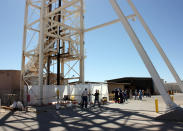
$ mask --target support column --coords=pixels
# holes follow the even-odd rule
[[[45,4],[45,0],[41,0],[41,4],[40,17],[40,32],[39,37],[40,35],[39,40],[39,79],[40,95],[40,105],[44,104],[43,103],[43,62],[44,56],[43,52],[44,46],[44,38],[45,34],[44,36],[45,22],[44,18],[45,14],[45,7],[46,9]]]
[[[139,19],[145,30],[148,34],[153,42],[155,46],[158,50],[163,59],[171,72],[174,77],[174,78],[178,84],[182,92],[183,92],[183,84],[180,78],[172,65],[165,53],[161,47],[159,43],[153,34],[150,30],[148,26],[145,22],[144,20],[134,5],[131,0],[128,0],[128,2],[132,9]]]
[[[64,85],[64,79],[65,81],[64,74],[64,67],[65,63],[64,59],[65,61],[64,57],[62,57],[61,62],[61,85]],[[62,40],[62,47],[61,45],[62,52],[60,53],[64,54],[65,52],[65,42],[66,41]],[[62,24],[63,23],[65,22],[65,18],[63,14],[61,17]],[[64,5],[64,0],[63,3]]]
[[[80,29],[81,27],[80,31],[81,29],[80,38],[80,58],[81,56],[80,61],[80,77],[79,81],[82,83],[84,83],[84,18],[83,11],[84,9],[83,4],[83,0],[80,1],[81,6],[80,17]]]
[[[50,54],[47,59],[47,85],[50,85],[50,57],[51,59]]]
[[[57,55],[57,85],[60,85],[60,40],[58,40],[57,43],[58,52]]]
[[[61,61],[61,85],[65,84],[64,83],[64,58],[62,58]],[[66,53],[65,52],[65,42],[62,41],[62,54]]]
[[[164,85],[161,80],[160,77],[157,72],[150,59],[144,49],[141,43],[137,37],[135,33],[132,28],[127,19],[121,10],[116,1],[117,0],[110,0],[110,2],[112,6],[119,18],[126,31],[131,39],[134,45],[143,61],[151,76],[163,99],[169,108],[174,108],[178,107],[171,99],[169,95],[167,94],[165,90]]]
[[[57,85],[60,85],[60,45],[61,41],[59,39],[57,42],[57,51],[58,49],[57,58]],[[59,12],[58,17],[58,22],[61,22],[61,12]],[[61,7],[61,0],[59,0],[59,4],[58,7]],[[57,33],[60,35],[60,26]]]
[[[28,10],[29,0],[26,0],[25,12],[24,19],[24,28],[23,37],[22,52],[22,58],[21,69],[20,84],[20,91],[19,98],[22,102],[23,101],[23,97],[24,85],[24,79],[23,76],[24,78],[25,63],[25,58],[24,54],[26,49],[25,50],[26,46],[26,42],[27,34],[27,30],[28,16]]]
[[[47,83],[46,81],[47,85],[50,85],[50,67],[51,57],[49,53],[47,60]],[[49,4],[48,7],[48,12],[50,13],[52,10],[52,5],[53,4]],[[50,40],[48,40],[50,44],[51,39],[49,38],[48,39]],[[48,22],[48,26],[49,25],[52,23]],[[49,0],[50,3],[53,1],[51,0]]]
[[[47,60],[47,85],[50,85],[50,67],[51,57],[49,53]],[[50,4],[49,3],[48,10],[49,14],[52,10],[52,4]],[[51,0],[49,0],[50,3],[53,1]],[[47,23],[50,25],[50,22]],[[50,39],[49,37],[49,41],[50,43]]]

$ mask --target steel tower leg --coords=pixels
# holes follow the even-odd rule
[[[180,78],[172,65],[165,53],[161,47],[159,43],[153,34],[150,30],[148,26],[145,22],[144,20],[134,5],[131,0],[127,0],[132,9],[139,19],[144,28],[150,37],[154,44],[158,50],[163,59],[171,72],[179,86],[182,92],[183,92],[183,84]]]
[[[28,16],[28,1],[30,0],[26,0],[25,12],[24,19],[24,30],[23,37],[22,52],[22,58],[21,69],[20,84],[20,94],[19,98],[22,102],[23,98],[23,92],[21,91],[24,91],[24,78],[23,77],[25,76],[23,76],[25,68],[25,56],[24,56],[26,45],[27,31]]]
[[[83,83],[84,83],[84,22],[83,9],[84,9],[83,4],[83,0],[80,1],[81,6],[80,17],[80,29],[81,27],[80,31],[81,29],[80,40],[80,58],[81,56],[80,61],[80,82]]]
[[[39,36],[40,34],[39,41],[39,79],[40,95],[40,105],[44,104],[43,103],[43,64],[44,56],[43,52],[44,46],[44,33],[45,25],[44,27],[45,23],[44,21],[45,13],[45,0],[41,0],[41,4],[40,17],[40,32]]]
[[[110,2],[113,8],[118,16],[120,20],[120,21],[124,27],[132,41],[139,54],[143,61],[151,76],[163,99],[169,108],[174,108],[178,107],[171,99],[169,95],[167,94],[165,90],[164,85],[161,80],[160,77],[157,72],[151,61],[143,47],[132,28],[127,19],[120,8],[116,1],[117,0],[110,0]]]
[[[57,58],[57,85],[60,85],[60,48],[61,42],[59,39],[57,42],[57,51],[58,49]],[[61,22],[61,15],[58,15],[58,22]],[[59,0],[59,3],[58,8],[61,7],[61,0]],[[60,35],[60,29],[61,31],[60,27],[58,31],[59,33]],[[61,12],[58,13],[61,14]]]

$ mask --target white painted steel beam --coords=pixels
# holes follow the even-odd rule
[[[38,1],[38,0],[37,1],[33,0],[28,0],[32,2],[30,3],[35,3],[33,4],[37,3],[41,3],[41,0]]]
[[[41,8],[42,7],[32,4],[32,2],[30,2],[30,4],[31,6],[40,10]]]
[[[35,49],[31,49],[33,50],[26,51],[26,53],[30,53],[28,54],[35,52]]]
[[[46,53],[48,49],[52,46],[53,46],[53,45],[56,41],[58,39],[54,39],[50,44],[45,47],[44,52],[45,53]]]
[[[41,19],[38,19],[34,21],[27,25],[28,28],[31,28],[32,26],[33,25],[41,21],[39,20]]]
[[[108,22],[106,22],[106,23],[95,26],[84,30],[86,31],[84,32],[88,32],[96,29],[102,28],[106,26],[120,22],[120,20],[118,19]]]
[[[41,32],[37,29],[31,28],[30,27],[26,29],[31,30],[37,32]]]
[[[69,2],[66,4],[62,6],[47,14],[46,17],[49,17],[55,14],[64,9],[69,7],[74,4],[80,1],[81,0],[74,0],[70,2]]]
[[[80,9],[78,9],[76,10],[71,12],[71,11],[66,12],[69,14],[65,15],[65,17],[66,17],[70,16],[76,13],[80,12]]]
[[[49,5],[57,2],[57,0],[52,0],[50,3],[49,1],[47,7]]]
[[[76,28],[70,26],[63,23],[58,22],[53,20],[48,20],[54,24],[59,25],[57,26],[61,26],[67,29],[73,30],[79,32],[80,32],[80,30]]]
[[[27,57],[34,56],[39,56],[35,54],[25,53],[24,55]]]
[[[153,80],[155,84],[163,99],[169,108],[174,108],[178,107],[171,99],[169,95],[167,93],[164,87],[164,85],[160,78],[160,77],[156,70],[147,54],[138,38],[137,37],[131,26],[116,1],[117,0],[110,0],[110,2],[113,8],[118,16],[120,20],[120,21],[124,27],[132,41],[135,47],[143,61]]]
[[[106,26],[120,22],[120,20],[118,19],[114,20],[113,20],[109,22],[107,22],[103,24],[98,25],[87,29],[85,29],[85,32],[91,31],[97,29],[102,28]],[[127,16],[127,19],[134,19],[136,15],[132,14],[132,15]]]
[[[153,34],[144,20],[134,5],[131,0],[127,0],[132,9],[139,19],[145,30],[148,34],[153,42],[155,46],[158,50],[163,59],[171,72],[179,86],[182,92],[183,92],[183,84],[180,78],[175,70],[173,66],[169,60],[165,53],[161,47],[159,43]]]
[[[80,31],[81,29],[80,38],[80,57],[81,55],[80,64],[80,82],[83,83],[84,83],[84,14],[83,16],[84,11],[83,13],[84,9],[83,0],[80,0],[81,7],[80,14],[80,29],[81,27]]]
[[[66,77],[68,73],[72,70],[79,76],[79,72],[78,74],[77,71],[74,70],[74,66],[79,62],[77,60],[71,67],[68,63],[67,66],[71,69],[68,70],[64,77]]]
[[[62,37],[58,35],[49,33],[48,32],[44,34],[47,35],[47,36],[59,39],[67,41],[75,42],[70,38],[68,37]]]
[[[28,8],[29,0],[26,0],[25,12],[24,19],[24,29],[23,36],[22,51],[22,55],[21,70],[20,85],[20,94],[19,99],[22,100],[23,100],[23,95],[22,91],[24,87],[24,77],[25,63],[25,55],[24,54],[26,49],[26,45],[27,31],[28,16]]]
[[[42,0],[41,3],[40,18],[40,29],[39,44],[39,79],[40,95],[40,105],[44,104],[43,103],[43,67],[44,53],[43,54],[44,48],[44,40],[45,36],[44,32],[45,28],[45,18],[44,20],[45,16],[45,0]]]

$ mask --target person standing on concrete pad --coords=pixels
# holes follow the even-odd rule
[[[127,101],[128,98],[127,94],[128,96],[127,92],[128,93],[126,89],[124,92],[124,101]]]
[[[91,104],[91,94],[92,96],[91,91],[90,89],[88,92],[88,102],[90,106]]]
[[[138,93],[136,89],[134,95],[135,93],[135,100],[137,100],[137,97]]]
[[[87,99],[88,95],[88,92],[86,87],[82,94],[82,108],[83,108],[85,104],[85,108],[87,108],[87,103],[88,105],[87,101],[88,97]]]
[[[139,90],[139,100],[142,100],[142,92],[143,91]]]
[[[130,89],[129,92],[129,99],[132,99],[133,97],[132,89]]]
[[[119,97],[118,93],[119,95],[118,91],[119,90],[115,88],[115,92],[114,90],[115,96],[115,103],[118,103]]]
[[[124,101],[124,95],[122,90],[121,89],[119,95],[120,99],[120,103],[123,103]]]
[[[142,90],[142,95],[144,98],[144,90]]]
[[[99,90],[96,90],[95,95],[94,93],[95,98],[93,107],[95,107],[96,101],[98,103],[98,107],[100,107],[99,96]]]

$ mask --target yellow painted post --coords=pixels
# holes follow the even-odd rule
[[[70,100],[73,101],[75,100],[75,96],[73,95],[71,95]]]
[[[1,98],[0,100],[0,111],[1,109]]]
[[[56,94],[57,92],[57,101],[59,98],[59,90],[58,88]]]
[[[158,99],[155,99],[155,105],[156,113],[160,112],[159,111],[158,106]]]
[[[171,96],[172,101],[174,101],[174,96]]]

